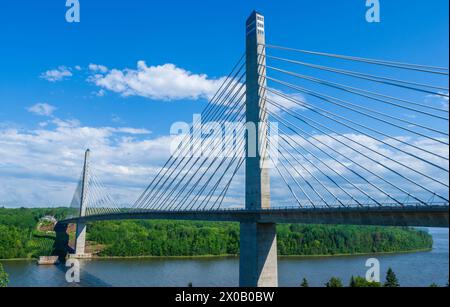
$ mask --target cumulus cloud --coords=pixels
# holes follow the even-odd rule
[[[51,116],[56,109],[57,108],[47,103],[38,103],[26,109],[30,112],[38,115],[45,116]]]
[[[89,70],[93,73],[87,80],[102,88],[97,93],[98,96],[105,96],[105,90],[113,91],[124,96],[139,96],[155,100],[164,100],[168,101],[173,100],[188,99],[192,100],[212,98],[226,78],[224,77],[213,79],[209,78],[206,74],[194,74],[173,64],[167,64],[155,66],[149,66],[143,61],[137,62],[137,69],[109,69],[105,66],[97,64],[89,64]],[[267,92],[268,98],[290,109],[301,107],[293,101]],[[302,101],[305,97],[299,94],[290,94],[289,97]],[[241,88],[241,84],[231,86],[236,91]],[[274,111],[278,108],[271,106],[269,110]],[[245,91],[245,86],[240,90]]]
[[[176,137],[172,136],[152,137],[151,132],[146,129],[131,127],[90,127],[82,125],[78,120],[71,120],[54,118],[35,129],[23,130],[16,127],[0,126],[0,187],[0,201],[4,204],[29,205],[68,205],[71,199],[81,172],[84,150],[89,147],[92,152],[92,169],[114,198],[120,204],[130,204],[135,200],[170,155],[170,146]],[[410,177],[416,182],[448,196],[442,187],[391,161],[361,147],[357,147],[342,136],[314,134],[310,136],[290,136],[296,141],[291,143],[302,155],[285,144],[290,153],[283,149],[285,157],[290,157],[289,169],[297,181],[310,196],[314,196],[314,191],[306,184],[305,180],[317,189],[323,196],[328,194],[314,179],[317,178],[332,192],[343,199],[347,196],[328,179],[333,178],[344,188],[361,200],[367,198],[343,180],[340,176],[345,176],[357,186],[381,201],[385,201],[386,197],[356,176],[348,168],[353,169],[383,189],[394,195],[400,195],[394,189],[354,164],[352,160],[364,166],[372,172],[394,182],[413,194],[422,195],[413,184],[402,181],[382,164]],[[345,136],[374,150],[414,168],[448,184],[448,177],[436,171],[436,169],[412,157],[395,151],[363,135],[355,134],[346,134]],[[275,169],[271,169],[271,187],[273,205],[295,205],[296,201],[292,197],[284,182]],[[230,206],[242,206],[242,187],[245,181],[243,169],[237,174],[230,187],[229,192],[224,202]],[[420,139],[409,139],[414,144],[448,157],[448,147]],[[307,205],[308,200],[282,166],[278,165],[293,188],[299,199]],[[348,144],[355,147],[380,163],[374,163],[343,144]],[[330,152],[330,147],[341,155],[333,154],[337,161],[323,154],[320,149]],[[196,174],[211,173],[205,164]],[[444,162],[436,160],[442,167],[449,168]]]
[[[107,67],[102,65],[94,64],[90,63],[88,67],[91,71],[104,73],[108,72],[108,68]]]
[[[434,106],[435,107],[440,107],[444,109],[444,110],[448,110],[449,108],[449,96],[448,98],[449,93],[447,92],[441,92],[439,93],[443,95],[430,94],[425,97],[425,102]]]
[[[114,69],[108,70],[105,66],[94,64],[90,64],[90,70],[96,73],[89,77],[89,81],[104,89],[118,93],[124,96],[139,96],[156,100],[176,100],[187,99],[194,100],[212,97],[223,81],[223,78],[213,79],[204,74],[194,74],[173,64],[167,64],[155,66],[149,66],[143,61],[138,61],[136,69]]]
[[[65,66],[61,66],[56,69],[54,69],[46,71],[40,75],[41,78],[51,82],[63,81],[62,80],[70,77],[73,75],[70,68],[69,68]]]
[[[105,185],[111,188],[110,193],[121,203],[128,203],[134,200],[169,155],[170,151],[169,146],[172,138],[168,136],[151,138],[151,132],[146,129],[131,127],[89,127],[81,125],[79,121],[73,120],[53,119],[44,126],[40,126],[36,129],[24,130],[6,125],[0,129],[0,187],[0,203],[23,205],[68,205],[71,199],[81,170],[84,150],[89,147],[92,151],[92,164],[98,178],[101,178]]]
[[[302,106],[303,102],[307,102],[306,98],[302,95],[297,93],[289,94],[285,94],[286,98],[279,95],[276,95],[271,92],[267,92],[267,96],[268,102],[267,107],[268,111],[277,114],[285,112],[287,108],[287,110],[295,110],[293,109],[303,110],[306,108]]]
[[[434,195],[419,186],[421,186],[448,198],[448,189],[444,186],[419,174],[418,172],[425,174],[448,185],[448,173],[408,154],[413,154],[438,165],[443,168],[448,170],[448,164],[444,160],[417,150],[413,150],[408,146],[385,139],[385,141],[404,151],[403,153],[380,143],[367,136],[359,134],[328,135],[320,134],[313,134],[309,136],[292,136],[288,140],[295,145],[296,151],[284,142],[284,146],[291,154],[287,154],[284,150],[284,155],[290,157],[292,166],[290,171],[308,194],[316,199],[317,203],[321,202],[316,191],[333,203],[336,199],[317,182],[316,177],[330,191],[342,199],[354,204],[339,186],[364,203],[375,203],[364,194],[364,191],[382,203],[394,201],[381,191],[384,191],[400,201],[418,201],[412,197],[408,197],[402,190],[410,193],[425,201],[432,199]],[[448,146],[421,138],[401,137],[409,143],[448,158]],[[296,191],[305,203],[309,202],[297,187]],[[311,183],[317,191],[312,190],[306,182]],[[333,179],[338,183],[339,187],[334,184],[329,178]],[[434,201],[444,201],[438,197],[435,197]],[[344,177],[355,185],[351,186]],[[295,187],[296,183],[290,180],[291,184]],[[366,178],[371,184],[361,179]]]
[[[98,97],[104,97],[106,95],[106,91],[103,89],[101,89],[95,92],[93,92],[93,96],[94,95]]]

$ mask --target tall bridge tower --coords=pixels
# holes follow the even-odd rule
[[[83,218],[86,214],[87,200],[87,190],[89,170],[89,163],[90,151],[88,148],[85,153],[84,165],[83,169],[82,178],[82,183],[80,205],[80,209],[79,216]],[[78,221],[76,228],[75,253],[75,257],[83,257],[85,254],[86,230],[86,226],[84,222]]]
[[[247,18],[246,27],[246,120],[249,125],[254,124],[256,136],[252,138],[249,129],[246,141],[246,171],[245,206],[246,210],[270,209],[270,181],[267,156],[268,152],[268,127],[267,123],[268,117],[266,110],[266,100],[265,37],[264,16],[255,11]],[[276,225],[272,223],[260,223],[256,222],[241,222],[240,227],[240,287],[274,287],[278,286],[277,267],[277,252]]]

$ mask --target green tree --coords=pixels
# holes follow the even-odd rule
[[[395,273],[394,272],[392,269],[393,268],[389,268],[387,272],[386,278],[386,282],[384,283],[384,287],[400,287],[400,285]]]
[[[302,287],[309,287],[309,284],[306,278],[303,278],[303,279],[300,285]]]
[[[8,275],[4,270],[2,265],[0,262],[0,287],[7,287],[7,286],[9,282]]]
[[[436,283],[432,283],[430,286],[430,288],[438,288],[439,287]]]
[[[343,287],[343,283],[342,283],[341,279],[340,279],[336,277],[333,277],[324,285],[328,288],[339,288]]]
[[[381,283],[375,282],[370,282],[365,279],[365,278],[359,276],[353,277],[355,276],[352,276],[350,282],[350,287],[381,287]]]
[[[100,248],[98,256],[186,256],[209,255],[239,255],[239,223],[220,223],[184,221],[103,221],[89,224],[88,243]],[[412,228],[404,227],[355,226],[349,225],[314,225],[282,224],[277,227],[277,237],[279,255],[325,255],[406,251],[431,248],[433,243],[430,235],[423,231]],[[58,219],[62,219],[70,213],[69,208],[28,208],[10,209],[0,208],[0,259],[29,258],[51,254],[54,241],[54,234],[49,234],[36,230],[36,225],[43,216],[51,215]],[[71,231],[70,236],[75,236]]]

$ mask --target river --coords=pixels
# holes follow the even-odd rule
[[[116,259],[82,260],[81,264],[80,283],[67,283],[65,277],[65,267],[61,265],[57,266],[38,266],[35,261],[3,261],[3,265],[9,276],[10,282],[9,286],[139,286],[187,286],[190,282],[195,286],[205,286],[209,287],[222,286],[238,286],[238,258],[150,259]],[[279,286],[298,286],[304,276],[309,282],[310,286],[322,286],[330,277],[335,276],[341,278],[346,285],[352,275],[365,276],[366,269],[365,264],[367,259],[373,257],[378,259],[380,263],[383,281],[387,268],[392,267],[402,286],[428,286],[433,283],[440,285],[446,285],[449,277],[449,229],[436,229],[432,228],[428,229],[434,240],[433,251],[413,253],[358,256],[295,258],[279,258]]]

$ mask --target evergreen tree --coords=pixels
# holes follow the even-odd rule
[[[342,283],[341,279],[340,279],[336,277],[332,277],[325,285],[326,287],[331,288],[339,288],[343,287],[343,283]]]
[[[356,282],[356,281],[353,275],[351,276],[350,285],[348,286],[353,287],[357,287]]]
[[[302,282],[300,286],[303,287],[309,287],[309,284],[306,278],[303,278]]]
[[[392,268],[389,268],[387,272],[386,279],[386,281],[384,285],[386,287],[400,287],[400,285],[395,273],[393,272]]]
[[[430,288],[438,288],[439,287],[436,283],[432,283],[430,286]]]
[[[7,287],[7,286],[9,282],[8,275],[4,270],[2,265],[0,262],[0,287]]]
[[[355,276],[352,276],[350,282],[350,287],[381,287],[381,284],[377,282],[370,282],[365,279],[365,278],[359,276],[353,277]]]

